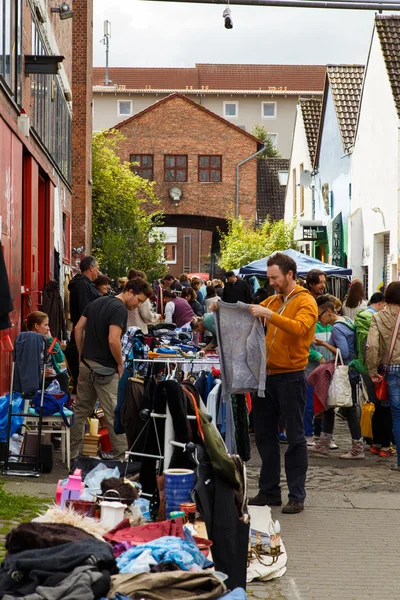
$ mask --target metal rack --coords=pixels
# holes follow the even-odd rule
[[[188,453],[192,453],[196,450],[194,444],[190,442],[186,444],[175,441],[175,434],[173,426],[173,421],[167,404],[165,414],[157,413],[151,411],[145,410],[141,412],[141,417],[145,422],[151,419],[165,419],[164,449],[162,455],[159,442],[160,454],[156,455],[137,452],[130,450],[124,453],[127,459],[131,456],[136,456],[146,458],[151,458],[164,461],[164,465],[169,465],[172,457],[173,447],[179,447]],[[164,359],[157,358],[153,359],[133,359],[133,363],[161,363],[169,365],[184,364],[188,364],[219,365],[220,359],[193,359],[187,359],[182,357],[176,358],[169,357]],[[196,415],[187,415],[187,420],[196,420]],[[143,493],[142,495],[151,497],[151,494],[147,494]],[[157,430],[155,422],[154,425],[155,431],[157,436]]]

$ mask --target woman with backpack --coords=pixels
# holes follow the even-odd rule
[[[381,404],[389,403],[392,415],[393,431],[397,452],[397,464],[391,466],[392,470],[400,471],[400,361],[400,282],[396,281],[391,283],[387,288],[385,295],[386,307],[373,315],[367,340],[366,353],[368,372],[375,384],[385,377],[387,385],[387,401],[381,401]]]
[[[356,356],[355,328],[351,319],[336,314],[334,305],[325,295],[317,299],[319,320],[322,325],[332,325],[332,330],[329,342],[315,338],[314,343],[327,349],[335,356],[339,349],[345,366],[349,364]],[[356,371],[350,371],[349,375],[352,392],[352,399],[353,403],[351,407],[343,409],[351,434],[352,444],[350,451],[340,456],[341,459],[365,459],[363,437],[362,439],[357,407],[357,384],[359,376]],[[335,415],[334,408],[330,408],[323,413],[322,433],[315,446],[309,448],[309,452],[325,456],[329,455],[329,448],[333,435]]]

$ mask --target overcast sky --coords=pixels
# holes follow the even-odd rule
[[[112,36],[110,44],[110,66],[169,66],[192,67],[196,63],[244,63],[287,64],[366,63],[373,25],[374,12],[362,11],[240,6],[231,6],[234,27],[232,31],[223,28],[222,5],[200,5],[176,3],[165,0],[160,2],[133,0],[94,0],[94,66],[105,66],[105,48],[100,42],[103,35],[103,22],[108,19],[112,25]]]

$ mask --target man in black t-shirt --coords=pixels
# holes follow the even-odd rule
[[[235,303],[239,301],[249,304],[252,302],[252,294],[249,286],[247,282],[241,279],[238,279],[233,271],[228,271],[225,275],[227,279],[227,282],[223,290],[222,301],[229,303]]]
[[[115,458],[123,461],[127,447],[125,436],[114,434],[114,412],[117,401],[118,382],[124,371],[121,343],[121,337],[126,330],[127,325],[128,311],[136,309],[152,294],[152,290],[147,281],[141,278],[134,278],[127,283],[123,291],[115,297],[104,296],[89,304],[85,309],[75,328],[75,338],[80,360],[78,385],[76,403],[74,410],[74,425],[71,430],[71,457],[75,458],[79,453],[83,441],[84,427],[88,417],[90,417],[98,399],[104,413],[110,440]],[[109,376],[110,381],[103,383],[100,377],[96,377],[96,371]]]

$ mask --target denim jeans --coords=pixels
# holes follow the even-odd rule
[[[388,389],[388,396],[392,414],[393,432],[398,455],[397,458],[398,464],[400,465],[400,394],[400,372],[392,372],[388,371],[386,378]]]
[[[286,433],[288,446],[285,456],[285,469],[287,482],[289,490],[289,499],[303,502],[306,496],[305,483],[308,464],[308,458],[306,442],[304,431],[304,413],[306,401],[306,385],[304,371],[266,376],[266,398],[255,398],[253,403],[255,435],[256,443],[262,462],[259,483],[259,489],[268,496],[277,499],[281,499],[280,475],[281,467],[280,445],[278,436],[280,416],[282,418]]]
[[[304,421],[305,437],[312,437],[314,433],[313,429],[314,411],[314,399],[313,397],[314,389],[311,385],[307,384],[307,391],[306,404],[304,416]]]

